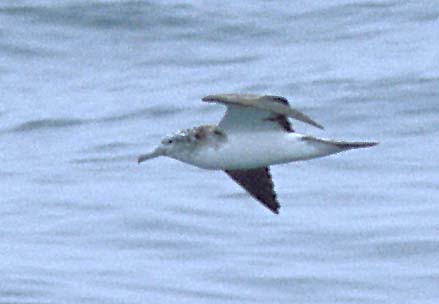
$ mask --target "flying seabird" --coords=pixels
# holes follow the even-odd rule
[[[269,166],[279,164],[321,157],[352,149],[375,146],[378,142],[349,142],[315,137],[296,133],[293,129],[289,117],[322,129],[323,127],[305,114],[291,107],[285,97],[266,95],[262,96],[250,94],[219,94],[206,96],[202,100],[206,102],[220,103],[226,105],[227,109],[225,114],[218,125],[206,125],[183,130],[175,134],[165,137],[153,151],[139,156],[138,163],[160,156],[166,156],[200,168],[214,170],[222,170],[256,199],[273,212],[278,214],[280,206],[275,193]]]

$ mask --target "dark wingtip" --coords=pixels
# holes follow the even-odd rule
[[[377,145],[379,143],[377,142],[339,142],[335,144],[340,148],[348,150],[346,149],[348,149],[367,148],[372,147]]]
[[[358,147],[361,148],[365,148],[375,146],[379,144],[379,142],[360,142],[359,144],[358,142]]]
[[[265,205],[268,209],[274,213],[274,214],[279,215],[279,210],[281,206],[280,205],[277,200],[275,200],[276,204],[275,206],[269,206]]]

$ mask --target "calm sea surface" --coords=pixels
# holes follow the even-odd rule
[[[5,303],[428,303],[439,303],[439,4],[435,1],[247,1],[142,1],[20,0],[0,2],[0,301]],[[136,156],[150,150],[164,135],[183,128],[219,121],[225,108],[200,102],[203,95],[226,92],[245,92],[286,96],[293,106],[305,112],[327,128],[323,131],[298,123],[293,124],[300,133],[350,140],[378,140],[381,144],[374,148],[347,152],[322,159],[273,167],[272,171],[282,208],[277,217],[252,199],[222,172],[204,171],[163,157],[138,166]]]

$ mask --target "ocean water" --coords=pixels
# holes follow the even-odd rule
[[[439,5],[434,1],[354,1],[350,0],[277,2],[273,1],[143,1],[20,0],[0,2],[0,303],[439,303]],[[204,95],[223,92],[245,92],[286,96],[292,104],[325,126],[324,131],[294,122],[294,127],[301,133],[350,140],[377,140],[379,147],[348,152],[325,158],[273,167],[272,172],[281,206],[280,215],[275,216],[256,202],[222,172],[204,171],[163,157],[138,166],[136,156],[152,149],[165,134],[196,125],[218,122],[225,108],[200,102]]]

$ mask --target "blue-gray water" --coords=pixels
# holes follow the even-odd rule
[[[138,1],[32,0],[0,2],[0,303],[392,303],[439,303],[439,6],[436,1],[293,1],[289,2],[265,1],[226,2],[220,1]],[[204,171],[163,157],[138,166],[136,156],[151,149],[163,135],[185,127],[218,122],[225,108],[199,101],[205,95],[223,92],[249,92],[288,96],[290,103],[326,126],[325,132],[296,122],[298,132],[349,140],[376,140],[382,143],[374,148],[347,152],[322,159],[274,167],[272,171],[282,209],[277,217],[252,199],[222,172]]]

